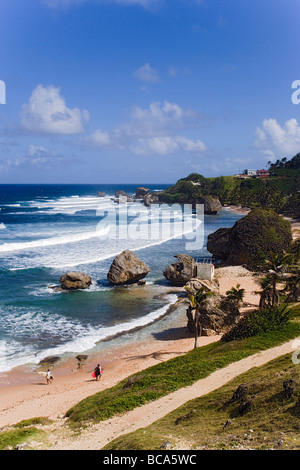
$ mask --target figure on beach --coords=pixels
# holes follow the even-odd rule
[[[102,369],[99,363],[94,370],[93,376],[95,377],[96,381],[100,380],[102,373]]]
[[[49,368],[46,375],[47,384],[51,384],[53,380],[53,374],[52,376],[51,372]]]

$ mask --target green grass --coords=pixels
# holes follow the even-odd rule
[[[37,417],[35,418],[21,421],[9,429],[4,430],[0,432],[0,450],[15,449],[19,445],[23,444],[26,442],[30,442],[30,439],[35,438],[44,434],[43,430],[36,427],[38,425],[42,426],[50,424],[51,420],[45,417]]]
[[[128,378],[111,388],[107,389],[85,399],[70,409],[66,414],[69,424],[76,427],[80,427],[90,422],[97,422],[105,420],[117,414],[127,411],[168,394],[181,388],[192,384],[196,381],[229,364],[247,357],[260,351],[268,349],[289,340],[300,336],[299,307],[291,310],[294,320],[285,325],[282,329],[261,334],[254,337],[224,343],[220,341],[192,350],[188,353],[144,370],[132,376],[138,377],[131,386],[124,388]]]
[[[102,450],[157,450],[163,448],[167,445],[170,449],[182,448],[195,450],[206,449],[255,449],[259,450],[272,449],[287,449],[300,450],[300,389],[299,366],[293,364],[290,355],[286,355],[272,361],[261,367],[252,369],[215,391],[187,403],[148,427],[120,437],[106,445]],[[248,388],[245,399],[251,404],[249,411],[242,415],[240,411],[241,399],[229,403],[240,384],[246,384]],[[294,380],[294,393],[289,399],[284,394],[283,382],[290,379]]]

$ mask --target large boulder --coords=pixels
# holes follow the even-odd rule
[[[60,277],[61,289],[66,290],[86,289],[87,288],[92,284],[92,280],[90,276],[85,273],[79,272],[68,272]]]
[[[160,201],[158,193],[154,192],[149,193],[149,191],[143,198],[144,205],[147,207],[150,207],[152,203],[153,204],[158,204]]]
[[[216,294],[219,294],[220,288],[219,282],[217,279],[209,280],[203,280],[199,278],[191,278],[185,285],[186,290],[190,291],[190,290],[195,293],[199,290],[203,288],[206,292],[212,291]]]
[[[133,202],[133,198],[125,192],[123,190],[119,190],[115,192],[115,197],[114,202],[116,203],[120,203]]]
[[[208,215],[214,215],[221,211],[222,211],[222,205],[220,202],[219,198],[215,196],[207,195],[209,196],[204,196],[203,200],[204,208],[204,213]]]
[[[233,325],[237,324],[240,318],[240,311],[234,302],[229,302],[222,296],[215,292],[213,293],[215,294],[207,298],[207,303],[201,307],[198,336],[210,336],[223,334],[230,330]],[[190,332],[194,333],[195,326],[191,307],[188,307],[186,312],[187,318],[187,327]]]
[[[150,272],[150,268],[146,264],[146,263],[139,259],[137,255],[133,252],[129,250],[125,250],[115,258],[113,262],[110,267],[107,277],[110,283],[114,285],[131,284],[136,283],[143,278]]]
[[[135,197],[136,199],[140,199],[144,198],[149,191],[149,189],[144,187],[138,187],[137,189],[136,187],[136,192]]]
[[[213,254],[213,258],[220,260],[227,260],[230,254],[232,247],[232,228],[221,228],[214,232],[208,235],[207,244],[207,249]]]
[[[193,276],[193,259],[191,256],[184,254],[179,254],[174,257],[179,261],[169,265],[164,271],[163,274],[166,279],[170,281],[171,285],[176,286],[184,286]]]
[[[236,222],[232,228],[220,229],[208,236],[207,244],[207,248],[212,254],[215,259],[220,259],[231,265],[244,265],[252,269],[262,266],[266,258],[268,258],[271,252],[278,254],[288,250],[292,240],[291,224],[272,210],[254,209],[244,217]]]

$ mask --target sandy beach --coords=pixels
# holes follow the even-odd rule
[[[186,353],[194,347],[194,337],[187,332],[185,313],[178,317],[176,325],[164,334],[162,338],[151,337],[149,341],[137,343],[109,351],[101,358],[101,364],[104,370],[101,380],[97,383],[91,376],[93,370],[99,359],[97,356],[90,358],[82,370],[78,370],[76,358],[58,365],[53,370],[54,380],[52,384],[47,385],[46,380],[35,372],[29,372],[21,368],[17,368],[2,377],[0,392],[0,427],[14,424],[24,419],[40,416],[46,416],[55,420],[61,418],[69,408],[86,397],[106,388],[113,386],[121,380],[134,373],[168,359]],[[256,281],[250,272],[241,267],[231,267],[217,269],[217,275],[220,287],[220,293],[223,294],[238,283],[246,289],[245,302],[256,306],[258,302],[258,296],[253,293],[257,288]],[[199,346],[218,340],[220,336],[200,337]],[[184,313],[186,307],[182,307]],[[5,386],[5,380],[9,382]]]
[[[29,373],[24,368],[18,368],[0,377],[0,428],[14,424],[22,420],[40,416],[48,417],[54,420],[56,428],[64,422],[63,416],[71,406],[90,395],[114,385],[124,378],[134,373],[168,359],[186,353],[194,347],[194,338],[187,332],[185,316],[183,312],[177,319],[176,325],[161,337],[152,336],[150,341],[139,341],[133,345],[120,346],[111,351],[107,350],[106,354],[101,357],[101,364],[104,370],[101,380],[97,382],[92,378],[91,373],[100,358],[91,356],[83,369],[79,370],[75,358],[56,366],[53,371],[54,375],[54,382],[48,386],[44,378],[33,372]],[[255,293],[258,289],[256,276],[241,266],[217,268],[216,273],[220,288],[220,293],[224,294],[230,288],[239,284],[245,289],[245,301],[249,307],[258,306],[259,296]],[[108,442],[118,432],[115,430],[99,443],[99,435],[94,443],[89,435],[90,448],[100,448]],[[140,425],[147,425],[147,407],[139,408]],[[200,337],[199,346],[219,340],[219,336]],[[293,234],[296,239],[299,235],[300,225],[298,221],[293,221]],[[221,373],[214,375],[212,389],[219,386],[224,382],[218,378]],[[189,394],[188,388],[180,402],[188,400],[194,396],[194,392]],[[232,364],[232,375],[243,372],[238,363],[235,370]],[[57,448],[72,448],[72,444],[61,442]],[[84,449],[88,442],[83,440],[80,446]],[[151,420],[158,419],[152,410]],[[265,360],[274,356],[265,354]],[[229,381],[231,375],[224,372]],[[289,344],[284,349],[292,350]],[[186,307],[181,304],[182,313]],[[120,425],[114,424],[122,432]],[[132,430],[127,425],[126,432]],[[247,367],[254,363],[250,361]],[[80,447],[77,441],[76,449]]]

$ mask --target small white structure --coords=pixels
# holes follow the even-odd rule
[[[198,258],[194,260],[193,265],[193,276],[198,278],[202,280],[207,280],[211,281],[213,279],[214,275],[214,266],[212,262],[212,258]]]
[[[256,176],[256,170],[252,169],[245,169],[244,172],[245,175],[250,176]]]

